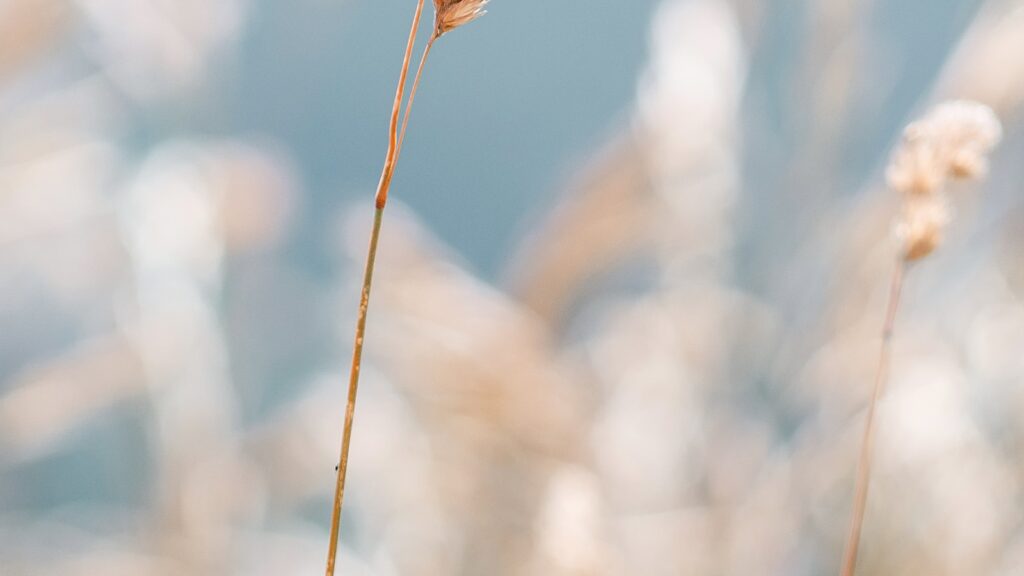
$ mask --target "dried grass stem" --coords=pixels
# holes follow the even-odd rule
[[[398,153],[400,154],[409,120],[410,112],[416,96],[427,59],[435,42],[439,37],[435,31],[428,41],[425,47],[414,78],[413,84],[406,107],[401,129],[398,140]]]
[[[879,361],[871,399],[868,408],[857,471],[854,499],[848,536],[845,547],[841,576],[854,576],[870,481],[871,469],[875,435],[875,419],[878,402],[887,382],[889,371],[893,328],[900,301],[903,281],[907,266],[906,260],[901,258],[894,270],[883,331]]]
[[[384,210],[387,202],[389,188],[393,177],[411,107],[411,101],[407,104],[402,129],[402,140],[398,135],[398,122],[413,50],[425,0],[419,0],[409,35],[392,110],[389,132],[389,142],[384,166],[376,194],[374,222],[371,233],[363,280],[354,344],[345,417],[332,515],[326,576],[333,576],[335,572],[341,513],[342,509],[357,395],[368,309],[374,269]],[[425,53],[415,80],[417,85],[426,57]]]

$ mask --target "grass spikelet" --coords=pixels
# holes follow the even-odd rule
[[[475,20],[486,13],[484,9],[489,0],[434,0],[435,10],[435,37],[439,37],[454,29],[469,23]]]
[[[987,172],[987,156],[1001,139],[1001,126],[997,117],[987,106],[972,101],[952,101],[937,106],[923,119],[907,126],[901,145],[895,151],[886,172],[889,187],[903,196],[902,210],[893,229],[900,245],[900,254],[893,276],[882,335],[880,357],[868,410],[857,469],[853,508],[841,571],[842,576],[854,576],[870,481],[877,405],[888,378],[892,336],[905,274],[910,264],[928,256],[940,246],[946,228],[951,220],[945,185],[951,178],[978,179]]]

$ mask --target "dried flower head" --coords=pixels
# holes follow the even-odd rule
[[[1002,137],[1000,122],[990,108],[979,103],[967,101],[953,101],[939,105],[921,120],[910,124],[904,132],[903,141],[894,153],[886,174],[890,187],[904,195],[904,202],[896,232],[902,246],[905,260],[910,261],[922,258],[934,251],[941,241],[944,229],[950,220],[948,205],[943,186],[949,178],[980,178],[987,171],[987,156]]]
[[[439,37],[451,30],[471,22],[487,12],[483,9],[489,0],[434,0],[435,12],[435,36]]]
[[[1002,133],[1000,122],[989,107],[975,102],[965,101],[953,101],[938,106],[929,116],[929,123],[945,160],[948,164],[949,175],[960,178],[976,178],[982,176],[987,169],[987,155],[1000,141]]]
[[[943,194],[910,196],[904,201],[901,214],[895,228],[896,235],[902,247],[904,260],[911,261],[921,259],[932,253],[940,244],[943,238],[945,229],[951,219],[948,203]]]
[[[935,143],[918,123],[913,123],[905,130],[902,144],[894,153],[886,172],[887,182],[892,189],[908,195],[925,195],[937,192],[942,186],[946,178],[947,166]]]
[[[990,108],[979,103],[967,101],[951,101],[938,106],[923,119],[908,126],[904,132],[902,145],[895,151],[887,172],[888,183],[893,189],[906,194],[929,194],[938,191],[948,178],[979,178],[987,171],[987,155],[1001,139],[1001,127],[998,119]]]

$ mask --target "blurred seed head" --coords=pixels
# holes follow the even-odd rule
[[[948,166],[949,174],[958,178],[977,178],[983,176],[987,170],[987,156],[1000,141],[1002,134],[1001,124],[993,111],[987,106],[972,101],[953,101],[938,106],[929,116],[928,122]]]
[[[909,196],[904,202],[901,215],[896,227],[896,235],[899,240],[904,251],[904,258],[909,261],[918,260],[932,253],[941,243],[945,229],[951,219],[948,203],[944,196],[938,194]]]
[[[945,178],[945,171],[939,154],[934,143],[926,136],[918,123],[912,123],[905,129],[902,145],[895,152],[886,173],[888,184],[892,189],[908,195],[926,195],[939,191]]]
[[[950,178],[975,179],[982,177],[987,171],[987,156],[1001,139],[1002,131],[999,120],[990,108],[977,102],[961,100],[940,104],[921,120],[910,124],[904,131],[903,142],[894,153],[886,174],[889,186],[904,195],[904,204],[895,231],[902,245],[905,259],[911,261],[925,257],[936,249],[941,242],[944,230],[951,219],[943,186]]]
[[[905,194],[929,194],[938,191],[949,177],[964,178],[977,178],[983,176],[987,169],[987,155],[1000,142],[1002,131],[999,120],[990,108],[980,103],[969,101],[951,101],[939,105],[922,120],[912,123],[905,129],[902,144],[895,152],[887,171],[887,178],[891,188]]]
[[[434,0],[435,12],[435,37],[439,37],[452,30],[475,20],[487,12],[483,9],[489,0]]]

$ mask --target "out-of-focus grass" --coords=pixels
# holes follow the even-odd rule
[[[892,6],[865,2],[790,6],[718,0],[665,0],[652,17],[649,63],[637,75],[636,102],[602,127],[609,142],[578,153],[578,173],[525,232],[505,281],[482,280],[410,210],[396,204],[384,238],[355,438],[342,565],[343,574],[821,574],[837,570],[850,502],[850,484],[895,246],[889,232],[899,201],[884,189],[881,167],[890,147],[864,134],[896,134],[913,110],[949,98],[971,97],[993,107],[1005,124],[1005,144],[994,157],[985,193],[963,198],[943,251],[914,270],[894,345],[891,389],[880,405],[878,460],[864,535],[861,574],[910,575],[1017,574],[1024,562],[1016,503],[1021,492],[1024,313],[1019,175],[1024,23],[1020,2],[993,0],[951,11],[970,25],[927,59],[947,62],[933,73],[918,52],[892,39],[930,31],[934,5],[914,2],[897,9],[920,12],[920,29],[890,30]],[[238,46],[246,26],[270,26],[249,3],[6,0],[0,11],[0,574],[306,574],[321,571],[344,389],[341,383],[368,220],[366,203],[343,214],[309,214],[302,158],[266,137],[195,129],[195,120],[166,140],[153,124],[180,117],[225,72],[212,64]],[[295,263],[296,241],[322,240],[336,274],[313,275]],[[472,157],[517,167],[482,125]],[[913,68],[919,83],[896,81]]]

